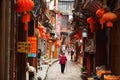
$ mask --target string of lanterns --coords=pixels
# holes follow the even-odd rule
[[[117,15],[114,13],[109,11],[109,12],[104,9],[101,8],[96,11],[96,15],[97,15],[99,19],[99,23],[101,24],[101,29],[105,28],[104,27],[104,24],[106,24],[106,27],[113,27],[113,22],[117,19]],[[87,19],[87,23],[89,23],[89,27],[92,33],[95,32],[95,26],[94,25],[96,22],[93,17],[88,17]]]

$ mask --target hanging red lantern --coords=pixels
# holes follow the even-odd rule
[[[93,18],[92,17],[88,17],[90,18],[87,18],[87,22],[91,25],[89,26],[91,30],[91,32],[93,32],[95,31],[95,25],[94,27],[95,22]]]
[[[46,38],[46,36],[44,32],[40,32],[40,37],[44,39]]]
[[[60,41],[56,41],[55,44],[56,47],[60,47],[61,46],[61,42]]]
[[[57,41],[56,46],[59,47],[61,46],[61,42],[59,41]]]
[[[105,12],[105,9],[101,9],[101,8],[97,10],[96,13],[97,16],[100,17],[100,18],[101,29],[105,28],[104,27],[103,25],[105,21],[101,18],[102,17]]]
[[[45,36],[42,38],[45,40],[47,40],[47,37]]]
[[[111,12],[109,12],[105,13],[102,17],[102,19],[106,22],[106,26],[109,27],[113,27],[113,22],[117,19],[117,15],[116,14]]]
[[[72,45],[72,41],[70,41],[69,44]]]
[[[26,12],[30,12],[34,7],[34,2],[31,0],[18,0],[15,5],[15,8],[16,12],[21,13]]]
[[[45,34],[46,33],[41,33],[41,37],[44,38]]]
[[[24,30],[28,30],[28,22],[30,22],[30,16],[29,12],[32,11],[33,7],[34,9],[34,2],[31,0],[18,0],[15,5],[15,8],[16,12],[21,13],[22,13],[22,23],[24,23]]]
[[[96,12],[96,14],[98,17],[102,17],[102,16],[105,12],[105,10],[100,8],[100,10],[99,8]]]
[[[75,34],[74,37],[75,39],[79,39],[79,38],[78,34]]]
[[[55,46],[59,46],[58,41],[56,41],[55,44]]]
[[[49,40],[48,43],[52,43],[52,40]]]
[[[40,32],[44,31],[44,27],[43,26],[39,26],[38,28]]]
[[[48,32],[46,35],[47,40],[48,39],[50,38],[50,34]]]
[[[101,17],[100,19],[101,29],[105,28],[104,27],[105,19],[104,21]]]
[[[82,36],[82,32],[80,31],[78,31],[77,35],[78,33],[80,39]]]

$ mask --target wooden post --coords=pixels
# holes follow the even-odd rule
[[[27,58],[27,54],[25,53],[18,53],[17,51],[16,56],[16,66],[17,76],[17,80],[26,80],[26,66]],[[26,42],[27,40],[28,35],[28,31],[25,31],[24,28],[23,23],[21,23],[21,17],[18,17],[18,30],[17,28],[18,32],[18,36],[17,34],[18,40],[18,42]]]

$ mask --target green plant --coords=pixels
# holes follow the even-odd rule
[[[81,69],[81,72],[83,72],[87,71],[87,69],[84,65]]]

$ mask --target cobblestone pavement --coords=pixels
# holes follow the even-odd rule
[[[59,62],[54,63],[51,67],[50,66],[47,74],[46,80],[82,80],[80,77],[81,73],[80,70],[80,66],[77,66],[79,65],[75,63],[75,62],[70,60],[70,55],[67,55],[68,60],[65,68],[64,74],[61,73],[60,66]]]

